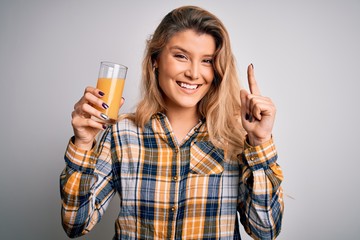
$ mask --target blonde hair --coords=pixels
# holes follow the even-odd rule
[[[237,74],[234,57],[231,50],[229,36],[223,24],[217,17],[205,10],[194,6],[185,6],[173,10],[164,17],[152,36],[148,41],[142,68],[142,93],[143,99],[139,102],[134,118],[135,122],[138,126],[143,127],[155,113],[165,111],[165,103],[157,79],[157,72],[154,68],[154,64],[162,50],[174,34],[183,31],[191,29],[200,34],[209,34],[215,39],[216,47],[213,64],[214,72],[214,79],[211,87],[208,92],[198,104],[198,111],[203,119],[205,117],[210,139],[214,145],[220,148],[233,149],[237,152],[242,150],[244,137],[244,131],[240,122],[240,87]]]

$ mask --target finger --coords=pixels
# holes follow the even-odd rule
[[[74,110],[72,114],[72,118],[76,117],[87,118],[91,118],[91,116],[94,116],[100,119],[107,120],[108,120],[108,116],[103,113],[100,112],[100,111],[93,107],[93,105],[86,103],[77,103],[74,108]]]
[[[91,105],[89,104],[83,104],[82,107],[82,112],[91,116],[94,116],[100,119],[107,120],[109,119],[108,116],[96,109]]]
[[[261,120],[262,116],[261,108],[258,107],[262,105],[260,104],[267,105],[271,105],[272,103],[270,99],[266,97],[256,95],[252,94],[247,94],[246,97],[246,99],[242,100],[245,102],[246,100],[246,108],[247,114],[245,118],[247,120],[250,122],[251,122],[254,120]]]
[[[100,108],[107,109],[109,107],[103,100],[99,99],[100,98],[92,93],[88,92],[87,91],[84,95],[85,100],[95,106],[98,106]]]
[[[248,119],[249,118],[245,116],[249,114],[249,109],[248,98],[249,94],[245,89],[241,89],[240,92],[241,108],[241,113],[242,117],[246,119],[247,121]]]
[[[122,96],[120,104],[120,109],[122,107],[125,101],[125,97],[124,99]]]
[[[253,64],[250,64],[248,67],[247,71],[248,81],[250,92],[251,94],[260,95],[260,90],[255,79],[254,70]]]
[[[249,107],[247,108],[252,109],[254,105],[262,103],[265,104],[271,105],[273,104],[270,98],[256,95],[250,94],[246,97],[248,98],[249,106]]]
[[[91,116],[91,115],[83,111],[83,105],[87,103],[85,101],[82,97],[82,99],[74,105],[74,111],[72,113],[72,118],[79,116],[79,117],[86,118],[90,118]]]
[[[101,130],[104,130],[106,127],[106,125],[100,122],[94,120],[90,118],[83,118],[79,116],[75,116],[74,118],[73,116],[71,123],[74,129],[86,128],[89,127]]]
[[[84,112],[78,110],[74,110],[71,115],[72,120],[73,119],[78,117],[83,118],[89,118],[92,116],[86,113],[82,113]]]
[[[261,121],[261,120],[264,116],[268,116],[275,115],[276,110],[274,105],[270,102],[265,99],[259,99],[253,98],[250,104],[250,110],[251,114],[256,118],[254,119]]]
[[[89,86],[85,88],[84,95],[87,93],[90,93],[100,98],[104,96],[105,94],[105,93],[98,89],[91,86]]]
[[[253,113],[253,111],[254,99],[259,98],[261,98],[261,96],[257,96],[252,94],[249,94],[246,90],[242,89],[240,92],[241,98],[242,110],[242,114],[246,121],[247,120],[249,122],[253,122],[255,119],[256,118],[252,115],[256,112]],[[259,99],[258,101],[260,101]]]
[[[101,130],[102,130],[106,129],[106,125],[103,123],[96,121],[92,119],[86,119],[86,126],[87,126]]]
[[[97,107],[101,109],[106,109],[110,107],[104,102],[104,101],[99,98],[97,90],[91,87],[87,87],[81,99],[74,105],[74,109],[79,115],[83,115],[84,113],[82,109],[83,105],[86,104],[90,104]]]

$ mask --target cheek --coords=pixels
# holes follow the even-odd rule
[[[162,91],[164,91],[166,88],[166,81],[163,76],[163,75],[159,73],[158,78],[159,86]]]
[[[166,85],[166,81],[168,81],[169,77],[168,71],[166,70],[169,70],[163,67],[164,66],[159,66],[158,71],[157,77],[159,82],[160,87],[162,87],[165,83]]]
[[[158,74],[158,81],[159,87],[163,93],[167,94],[170,91],[171,87],[171,81],[172,77],[170,76],[168,71],[159,71]]]
[[[166,81],[170,81],[175,75],[176,69],[170,64],[167,66],[159,66],[158,76],[159,82],[161,82],[165,83]]]
[[[204,75],[205,79],[207,82],[207,83],[211,84],[213,82],[214,78],[215,75],[213,70],[208,70]]]

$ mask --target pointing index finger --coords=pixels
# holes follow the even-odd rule
[[[260,90],[255,79],[253,63],[248,66],[247,73],[248,77],[248,81],[249,87],[251,94],[258,95],[260,95]]]

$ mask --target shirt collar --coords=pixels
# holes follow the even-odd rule
[[[170,122],[165,113],[161,112],[157,112],[159,113],[154,114],[151,119],[151,126],[154,133],[155,134],[156,134],[162,139],[167,142],[170,146],[175,146],[177,145],[174,134],[173,133]],[[206,126],[205,121],[205,119],[199,119],[199,121],[190,131],[184,140],[181,144],[183,145],[191,139],[197,138],[196,139],[198,140],[204,140],[208,139],[208,135]]]

